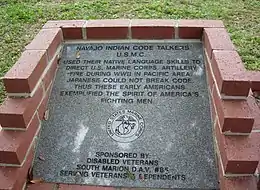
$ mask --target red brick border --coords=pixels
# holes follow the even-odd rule
[[[65,40],[72,39],[83,39],[83,32],[82,28],[85,26],[83,25],[87,22],[84,20],[72,20],[74,21],[68,20],[64,20],[60,21],[49,21],[42,27],[46,29],[61,28],[63,33],[63,37]]]
[[[120,20],[91,20],[87,22],[86,27],[86,38],[89,39],[99,39],[97,40],[104,39],[127,39],[128,37],[128,29],[130,22],[130,20],[124,19]]]
[[[177,21],[171,20],[152,20],[140,19],[138,20],[132,20],[131,25],[131,38],[129,33],[129,36],[130,38],[135,39],[173,39],[175,36],[175,28],[174,30],[175,22]]]
[[[259,146],[258,139],[260,138],[260,134],[258,133],[253,133],[249,136],[229,136],[222,134],[221,135],[220,129],[219,122],[215,122],[215,132],[218,148],[220,153],[221,161],[223,165],[224,171],[226,175],[233,174],[254,174],[258,165],[259,159],[259,154],[258,150]]]
[[[258,180],[256,176],[250,176],[232,177],[228,177],[224,176],[224,172],[220,162],[219,167],[219,178],[220,190],[247,190],[245,189],[252,190],[258,190],[257,187],[257,180]]]
[[[224,25],[222,21],[218,20],[180,20],[178,23],[179,33],[179,37],[182,39],[199,39],[203,36],[202,35],[204,28],[224,28]]]
[[[40,123],[39,119],[37,115],[34,115],[34,116],[26,132],[24,131],[4,130],[0,132],[0,153],[1,151],[0,160],[0,164],[2,163],[6,164],[17,165],[19,166],[22,165],[24,160],[26,156],[26,154],[31,145],[34,141],[34,139],[38,132],[40,127]]]
[[[31,149],[29,152],[26,160],[22,167],[0,167],[0,186],[1,190],[19,190],[23,189],[24,186],[27,181],[28,172],[30,168],[32,161],[33,161],[34,151]]]
[[[8,97],[0,107],[0,123],[2,127],[0,134],[0,184],[2,189],[21,189],[26,181],[26,176],[32,160],[34,140],[40,125],[40,120],[47,119],[47,106],[52,86],[58,66],[59,55],[64,40],[83,40],[150,39],[201,39],[205,48],[205,60],[211,103],[212,116],[214,123],[216,146],[218,154],[220,173],[220,183],[221,189],[236,190],[248,188],[251,190],[255,190],[257,185],[255,174],[260,173],[260,104],[254,97],[260,95],[260,72],[246,71],[241,60],[221,20],[155,20],[139,19],[135,20],[121,19],[118,20],[78,20],[48,21],[30,44],[26,48],[17,62],[3,78]],[[29,186],[29,189],[69,189],[73,188],[84,189],[86,186],[80,186],[49,184],[35,184]],[[87,186],[90,189],[99,189],[104,187]]]
[[[224,51],[214,50],[212,53],[212,60],[211,58],[212,66],[212,70],[216,80],[216,83],[218,87],[220,93],[229,96],[244,96],[244,97],[248,96],[250,87],[250,82],[248,78],[248,76],[244,67],[241,59],[236,51]]]
[[[47,56],[46,51],[40,50],[28,50],[24,52],[23,52],[20,58],[12,68],[9,72],[7,72],[4,78],[4,82],[6,89],[7,92],[12,93],[26,92],[28,93],[32,92],[36,85],[38,80],[38,78],[43,72],[47,66],[48,61],[47,60]]]

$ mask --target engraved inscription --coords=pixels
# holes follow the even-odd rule
[[[149,43],[132,42],[126,43],[98,43],[94,42],[82,43],[65,43],[59,65],[50,100],[49,107],[50,116],[48,120],[42,122],[42,128],[37,147],[33,170],[34,177],[52,183],[59,183],[109,186],[121,188],[158,188],[181,189],[218,189],[218,184],[212,133],[212,126],[210,114],[209,97],[203,56],[203,47],[201,42],[175,41],[165,41]],[[36,158],[44,157],[44,161]]]
[[[118,152],[96,152],[94,158],[86,158],[85,163],[80,163],[75,165],[73,170],[60,170],[59,175],[63,177],[74,177],[78,175],[82,177],[90,177],[110,179],[116,179],[135,180],[143,182],[151,180],[162,180],[177,181],[179,180],[184,182],[186,179],[186,175],[177,173],[171,173],[170,168],[161,166],[159,160],[152,159],[150,153]]]
[[[200,95],[198,91],[187,88],[194,83],[193,76],[202,75],[203,71],[203,62],[199,59],[186,59],[181,57],[169,57],[165,59],[155,56],[151,60],[150,57],[154,51],[179,51],[183,53],[190,50],[190,44],[172,45],[106,45],[102,46],[93,44],[94,45],[77,45],[74,59],[66,59],[61,63],[65,65],[67,79],[67,83],[71,84],[69,89],[60,90],[60,96],[92,96],[99,97],[100,103],[127,104],[153,104],[158,97],[166,99],[180,97],[188,98],[189,97],[199,97]],[[86,59],[86,56],[79,56],[87,52],[87,54],[96,53],[104,53],[110,51],[117,59],[93,59],[92,55],[90,59]]]

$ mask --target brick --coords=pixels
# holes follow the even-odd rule
[[[0,131],[0,163],[5,164],[10,164],[21,165],[32,142],[33,142],[34,138],[37,134],[36,134],[39,128],[40,123],[38,117],[35,113],[35,115],[32,120],[32,121],[29,125],[27,131],[23,131],[5,130]]]
[[[213,125],[215,123],[217,114],[215,108],[216,110],[214,103],[213,98],[212,100],[212,96],[210,93],[210,101],[209,99],[210,104],[211,116]]]
[[[191,27],[208,28],[224,28],[224,25],[222,21],[220,20],[194,20],[190,19],[192,20],[186,19],[188,20],[184,19],[186,20],[180,20],[178,24],[179,27]]]
[[[218,122],[216,122],[215,127],[215,129],[216,137],[221,158],[223,165],[225,175],[226,174],[254,174],[256,170],[257,166],[259,162],[259,154],[260,146],[259,142],[260,134],[254,133],[253,133],[248,136],[228,136],[220,133],[220,127]]]
[[[6,91],[9,93],[28,93],[32,92],[47,65],[47,59],[46,52],[41,50],[28,50],[24,52],[23,52],[21,56],[17,62],[15,64],[6,74],[3,79]]]
[[[176,20],[163,20],[135,19],[137,20],[132,20],[131,25],[131,30],[132,38],[135,39],[171,39],[175,38],[175,32],[174,28]]]
[[[43,29],[54,28],[61,28],[65,26],[73,27],[77,28],[78,27],[83,27],[83,25],[88,21],[84,20],[50,20],[48,21],[44,24]]]
[[[62,28],[63,36],[65,40],[76,39],[83,39],[82,28],[83,27],[78,27],[76,28],[68,26],[63,26]]]
[[[250,94],[248,98],[248,103],[251,110],[252,116],[254,119],[253,131],[254,130],[255,130],[259,131],[260,129],[260,103],[256,98],[251,95],[253,94]]]
[[[212,96],[213,89],[214,85],[214,81],[210,71],[209,68],[209,66],[207,61],[206,59],[206,63],[205,65],[207,73],[206,72],[207,76],[208,87],[209,93],[210,98],[209,100],[210,104],[211,116],[212,122],[214,125],[214,121],[215,123],[217,113],[216,112],[214,102]]]
[[[211,62],[212,68],[216,81],[218,88],[220,92],[221,93],[228,96],[248,96],[250,88],[250,82],[247,74],[241,59],[236,51],[213,51],[213,56]]]
[[[47,109],[48,104],[50,95],[51,94],[52,86],[49,86],[48,90],[46,91],[45,96],[40,105],[38,109],[38,112],[40,120],[43,120],[44,118],[45,112]]]
[[[254,176],[250,176],[252,177],[245,177],[229,178],[225,178],[221,184],[221,190],[257,190],[256,180]]]
[[[260,72],[258,71],[247,71],[248,77],[250,79],[251,85],[251,90],[254,92],[258,92],[259,95],[260,93]]]
[[[83,20],[58,20],[56,21],[49,21],[42,27],[45,28],[61,28],[62,30],[64,39],[83,39],[82,33],[82,29],[84,25],[87,21]]]
[[[260,183],[260,159],[259,162],[256,174],[258,175],[259,182],[257,183],[260,185],[259,181]],[[260,158],[260,153],[259,155],[259,160]]]
[[[130,20],[126,19],[118,19],[116,20],[89,20],[87,23],[86,27],[87,39],[127,39],[128,37],[128,29],[130,22]]]
[[[44,86],[45,91],[46,90],[54,79],[54,77],[55,77],[58,66],[58,56],[56,56],[51,64],[52,64],[51,66],[44,77],[43,77],[42,81]]]
[[[115,188],[111,187],[94,186],[78,185],[70,185],[60,184],[58,190],[115,190]]]
[[[3,190],[22,190],[25,183],[27,180],[28,172],[30,167],[33,159],[34,151],[32,150],[30,150],[30,152],[25,163],[22,167],[0,167],[0,189]]]
[[[179,38],[184,39],[200,39],[202,37],[203,29],[204,28],[198,27],[179,27]]]
[[[27,186],[27,190],[55,190],[56,185],[51,183],[41,183],[39,184],[30,184]]]
[[[0,123],[3,128],[21,128],[25,129],[31,120],[39,104],[43,97],[43,90],[41,86],[40,86],[35,93],[33,97],[27,98],[6,98],[6,99],[0,107]]]
[[[215,28],[220,27],[218,28],[223,28],[224,26],[223,22],[220,20],[180,20],[178,25],[179,29],[179,38],[186,39],[199,39],[202,37],[203,29],[206,28]]]
[[[209,66],[210,62],[206,59],[205,60],[205,64],[207,79],[207,81],[211,94],[215,83],[214,80],[213,75],[210,69],[210,64]]]
[[[25,47],[28,50],[47,50],[48,59],[51,60],[54,56],[56,52],[57,49],[62,42],[63,38],[62,34],[62,30],[59,28],[52,28],[50,29],[44,29],[40,30],[40,31],[32,41],[32,42]]]
[[[219,169],[219,174],[220,190],[257,190],[256,185],[256,177],[254,176],[236,177],[224,177],[222,168],[219,163],[218,167]]]
[[[254,118],[252,114],[252,112],[248,103],[248,100],[221,100],[215,88],[214,87],[213,91],[212,95],[213,95],[214,104],[216,107],[217,112],[222,132],[241,133],[250,133],[253,127],[254,123]]]
[[[207,53],[210,59],[212,56],[212,51],[215,50],[235,50],[235,47],[232,42],[230,38],[228,33],[227,33],[226,29],[222,28],[204,28],[203,35],[203,39],[204,45],[206,49]]]

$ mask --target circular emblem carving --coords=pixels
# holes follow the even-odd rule
[[[107,121],[107,132],[110,137],[114,140],[120,142],[130,142],[135,140],[142,135],[145,126],[144,121],[142,115],[135,111],[126,109],[127,110],[120,110],[111,114]]]

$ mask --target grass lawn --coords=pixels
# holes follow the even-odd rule
[[[247,69],[260,70],[260,0],[148,0],[70,0],[0,0],[0,77],[2,77],[18,59],[25,45],[31,41],[38,32],[44,23],[49,20],[86,19],[143,18],[190,19],[194,18],[213,19],[219,19],[223,20],[239,53],[243,60]],[[0,88],[0,103],[5,96],[3,85],[1,83]]]

